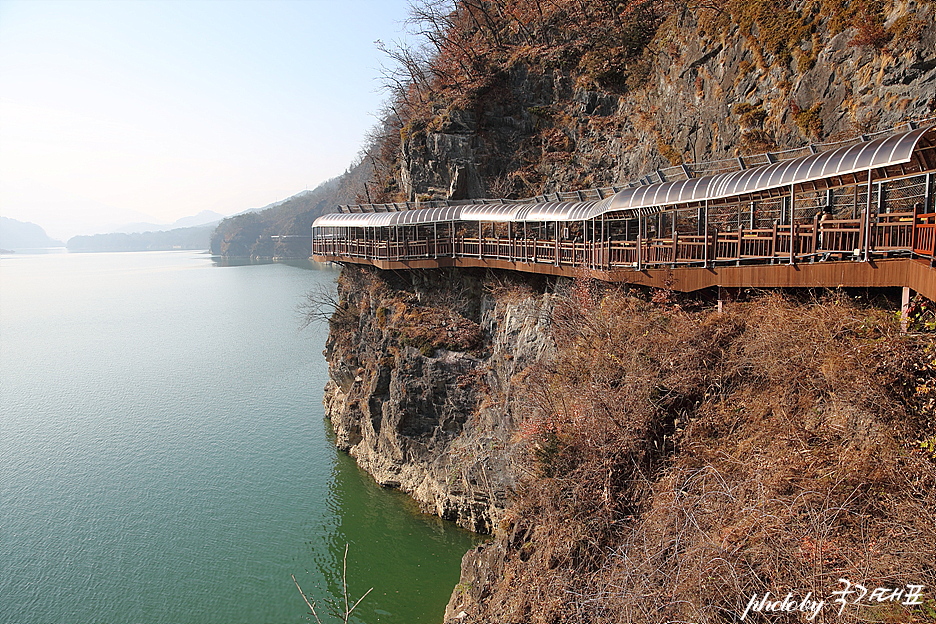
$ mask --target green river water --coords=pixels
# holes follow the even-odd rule
[[[320,603],[340,595],[342,556],[348,543],[348,587],[353,598],[374,587],[357,611],[354,622],[438,623],[458,577],[460,557],[477,542],[477,537],[418,511],[405,495],[379,488],[346,456],[336,451],[323,418],[322,391],[328,372],[322,353],[328,328],[318,325],[299,333],[296,304],[315,283],[333,283],[337,271],[312,264],[220,266],[209,256],[190,252],[12,254],[0,258],[0,622],[12,624],[233,623],[290,623],[310,619],[290,574]]]

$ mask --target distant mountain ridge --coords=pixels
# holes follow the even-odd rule
[[[112,233],[123,233],[128,234],[161,231],[167,231],[182,228],[195,227],[207,225],[215,226],[226,216],[210,210],[204,210],[195,215],[181,218],[170,224],[158,224],[142,222],[130,223],[114,229]]]
[[[315,218],[329,212],[334,212],[339,204],[356,203],[359,192],[370,173],[370,165],[362,161],[352,167],[342,175],[324,182],[311,191],[307,190],[262,208],[247,211],[222,220],[211,236],[211,253],[228,257],[281,258],[308,258],[311,253],[311,225]]]
[[[7,250],[38,248],[59,247],[64,246],[63,242],[49,237],[41,226],[33,223],[20,221],[5,217],[0,217],[0,248]]]
[[[177,249],[198,250],[207,250],[214,224],[145,232],[127,233],[121,232],[72,237],[67,241],[66,246],[70,252],[104,252],[127,251],[160,251]]]

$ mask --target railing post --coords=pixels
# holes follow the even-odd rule
[[[910,244],[911,254],[914,255],[917,248],[918,236],[917,237],[918,226],[917,228],[918,217],[920,213],[920,206],[919,202],[915,202],[913,208],[913,212]]]
[[[867,258],[866,247],[866,231],[865,224],[867,220],[867,210],[862,212],[861,217],[862,224],[859,230],[858,249],[860,254],[864,255],[865,258]]]
[[[774,220],[772,231],[771,246],[771,257],[776,259],[777,255],[777,248],[778,226],[778,221]]]
[[[636,264],[637,264],[636,270],[641,272],[642,268],[642,238],[641,233],[638,227],[637,241],[637,247],[636,254],[637,260]]]
[[[672,246],[673,258],[673,264],[675,265],[677,263],[678,255],[677,257],[678,251],[678,232],[674,231],[672,236],[673,240]]]
[[[863,261],[867,262],[870,258],[871,234],[870,217],[872,202],[871,196],[872,192],[872,177],[873,169],[868,170],[867,190],[866,205],[863,217],[862,234],[861,238],[863,243],[860,248],[863,249]]]
[[[819,251],[819,242],[820,238],[819,233],[819,226],[820,222],[819,218],[819,214],[814,216],[813,225],[812,252],[815,256]]]
[[[936,207],[931,206],[932,202],[932,172],[926,174],[925,189],[924,196],[923,213],[928,213],[932,208],[935,213],[936,211]]]

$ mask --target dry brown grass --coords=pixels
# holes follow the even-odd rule
[[[330,321],[332,328],[332,341],[353,341],[363,329],[361,317],[375,316],[377,328],[393,336],[400,345],[414,347],[429,357],[439,348],[460,351],[471,351],[481,346],[483,337],[480,325],[472,317],[471,309],[476,306],[468,287],[416,288],[403,277],[390,274],[382,275],[378,271],[363,267],[349,266],[342,271],[339,280],[338,296],[331,307],[333,311]],[[439,280],[445,280],[444,274],[433,276]]]
[[[503,577],[482,588],[477,621],[540,622],[737,622],[752,593],[812,595],[829,600],[843,577],[871,588],[925,584],[927,605],[908,607],[889,602],[847,608],[839,618],[837,605],[824,607],[815,622],[932,621],[936,580],[936,463],[924,443],[936,433],[936,417],[926,407],[935,376],[932,336],[900,336],[893,315],[835,296],[803,304],[775,294],[732,305],[722,314],[657,305],[581,280],[562,299],[554,314],[553,329],[559,350],[555,360],[530,371],[523,394],[523,420],[517,443],[526,447],[527,474],[498,543],[504,550]],[[771,613],[770,622],[800,621],[792,617]]]

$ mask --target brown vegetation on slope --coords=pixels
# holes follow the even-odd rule
[[[408,23],[423,46],[385,47],[391,62],[384,77],[391,98],[365,152],[377,173],[363,202],[490,196],[526,197],[546,192],[625,183],[662,166],[803,146],[804,142],[840,138],[891,126],[907,117],[931,115],[936,109],[931,77],[934,3],[903,0],[729,0],[725,2],[648,0],[609,2],[598,0],[417,0]],[[759,111],[745,120],[729,114],[734,105]]]
[[[526,477],[495,541],[467,558],[448,616],[465,611],[462,621],[547,622],[737,622],[752,594],[822,598],[829,602],[815,621],[931,622],[936,616],[936,551],[936,458],[929,449],[936,434],[936,348],[932,337],[900,335],[893,315],[835,296],[800,304],[777,294],[729,306],[724,313],[658,305],[582,282],[561,299],[552,323],[559,354],[530,372],[514,400],[524,419],[516,442],[526,449]],[[870,588],[926,585],[923,605],[866,601],[839,614],[830,593],[839,589],[839,577]],[[770,622],[799,621],[797,614],[770,614]]]

